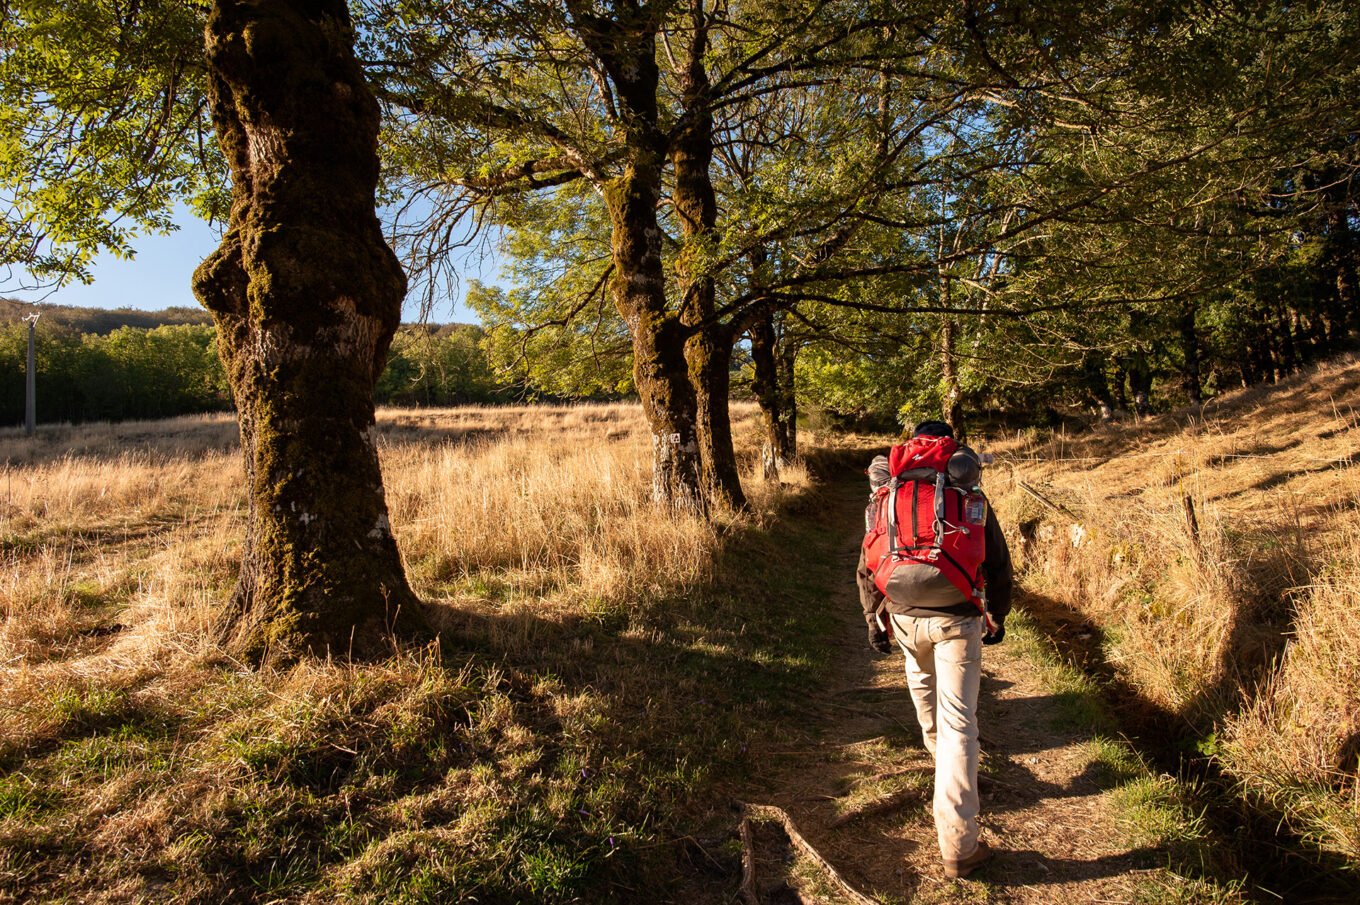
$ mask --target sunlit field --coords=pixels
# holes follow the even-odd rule
[[[662,517],[648,505],[650,449],[640,410],[629,405],[380,411],[381,453],[391,514],[411,579],[441,634],[439,643],[373,667],[314,662],[282,672],[252,672],[227,659],[210,640],[214,613],[233,586],[245,515],[234,423],[228,416],[42,429],[33,441],[11,430],[0,436],[0,536],[5,562],[0,597],[0,898],[201,899],[235,898],[550,901],[665,866],[675,853],[656,849],[658,834],[715,770],[742,757],[762,691],[795,680],[810,667],[805,643],[781,638],[783,615],[764,606],[764,594],[732,593],[743,581],[778,590],[779,582],[759,573],[714,583],[735,548],[769,544],[773,514],[811,492],[801,466],[772,486],[756,478],[754,409],[738,406],[733,414],[753,512],[704,520]]]
[[[603,901],[646,887],[658,902],[729,902],[733,865],[713,866],[732,823],[723,790],[758,771],[751,752],[773,750],[807,722],[801,707],[837,654],[825,641],[837,616],[820,590],[848,581],[830,550],[847,526],[826,524],[827,493],[800,464],[771,485],[757,478],[755,409],[736,407],[736,436],[752,512],[704,520],[660,515],[648,504],[650,444],[639,409],[626,405],[380,411],[380,446],[392,518],[411,579],[441,637],[368,666],[316,660],[279,671],[250,671],[213,643],[212,621],[233,586],[245,516],[234,421],[217,416],[1,433],[0,541],[0,900],[541,902]],[[1360,753],[1360,472],[1360,360],[1341,359],[1280,386],[1227,395],[1205,407],[1073,434],[1024,431],[976,440],[998,458],[986,477],[1021,571],[1021,606],[1034,612],[1058,650],[1167,731],[1164,743],[1209,759],[1231,788],[1338,865],[1360,864],[1356,775]],[[814,463],[854,438],[804,437]]]

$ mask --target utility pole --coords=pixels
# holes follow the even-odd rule
[[[33,436],[36,428],[36,369],[35,346],[35,330],[40,314],[35,313],[23,319],[28,323],[27,367],[26,374],[26,395],[25,420],[26,436]]]

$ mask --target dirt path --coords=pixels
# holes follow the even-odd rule
[[[882,902],[933,902],[1078,903],[1131,901],[1138,877],[1166,860],[1158,851],[1121,845],[1105,777],[1086,734],[1063,724],[1061,702],[1042,682],[1036,668],[1006,644],[985,648],[980,708],[983,755],[981,777],[983,837],[1000,851],[994,861],[965,882],[943,878],[930,809],[933,764],[922,745],[906,688],[901,655],[877,658],[867,649],[853,578],[859,538],[851,529],[835,553],[846,577],[829,604],[844,616],[835,660],[839,667],[820,699],[811,702],[808,742],[771,755],[763,797],[751,801],[783,808],[809,843],[858,891]],[[774,822],[758,823],[756,875],[763,903],[840,902],[847,898],[811,859],[799,857]],[[861,501],[857,484],[837,488],[836,524],[853,526]]]

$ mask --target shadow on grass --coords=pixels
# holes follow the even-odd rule
[[[1300,903],[1347,903],[1355,901],[1355,876],[1346,860],[1321,852],[1288,833],[1279,814],[1243,798],[1238,787],[1201,748],[1213,727],[1248,700],[1248,690],[1265,680],[1292,627],[1292,620],[1263,632],[1260,620],[1236,618],[1223,652],[1219,680],[1196,695],[1181,711],[1173,711],[1151,700],[1122,678],[1107,658],[1105,632],[1068,604],[1024,590],[1017,601],[1061,659],[1096,680],[1104,703],[1115,718],[1119,730],[1143,758],[1164,773],[1179,777],[1195,808],[1201,810],[1214,835],[1216,866],[1227,875],[1244,877],[1258,895]],[[1263,637],[1277,640],[1263,649]]]
[[[292,674],[258,675],[226,662],[193,666],[192,686],[176,692],[103,694],[98,675],[68,703],[37,702],[70,711],[8,750],[0,771],[0,809],[11,781],[16,814],[0,816],[0,895],[80,899],[116,885],[136,897],[207,901],[289,900],[332,894],[409,900],[501,902],[636,901],[713,902],[730,901],[741,868],[713,827],[732,828],[726,782],[760,773],[751,751],[805,726],[804,703],[827,671],[837,619],[825,602],[839,574],[834,553],[842,528],[810,516],[829,507],[823,489],[791,503],[791,512],[767,525],[746,522],[722,537],[712,580],[683,591],[562,611],[459,609],[445,613],[449,630],[437,650],[367,666],[305,665]],[[30,784],[61,787],[62,796],[37,808],[20,794]]]

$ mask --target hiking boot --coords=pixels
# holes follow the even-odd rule
[[[959,860],[944,859],[944,873],[947,878],[965,878],[978,867],[991,858],[994,852],[985,842],[979,841],[975,850],[970,856]]]

